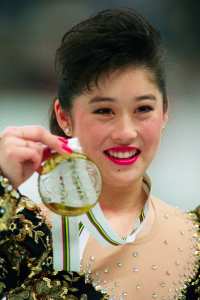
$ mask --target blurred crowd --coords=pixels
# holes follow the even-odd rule
[[[166,128],[158,158],[154,163],[150,174],[153,180],[153,192],[161,198],[186,209],[191,209],[199,204],[199,180],[200,166],[199,162],[200,142],[199,136],[200,126],[199,120],[200,108],[199,96],[200,92],[199,80],[200,74],[199,50],[200,46],[200,21],[199,17],[200,1],[180,0],[46,0],[0,0],[0,125],[0,130],[11,125],[38,124],[48,127],[48,108],[57,91],[54,63],[55,52],[64,33],[74,24],[103,9],[125,7],[133,7],[147,17],[161,32],[166,49],[166,62],[168,89],[170,104],[170,121]],[[34,184],[30,183],[24,193],[32,196]]]
[[[106,0],[83,0],[0,0],[0,87],[1,91],[29,90],[50,91],[55,89],[54,57],[56,49],[64,32],[72,25],[99,10],[114,7],[134,7],[149,18],[154,25],[161,31],[167,51],[167,68],[168,72],[174,74],[174,72],[181,73],[181,78],[196,81],[200,72],[200,66],[198,57],[200,45],[200,23],[199,18],[200,2],[187,0],[162,0],[158,1],[144,0],[114,0],[110,1]]]

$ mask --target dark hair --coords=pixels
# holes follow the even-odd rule
[[[131,66],[145,67],[151,71],[154,77],[155,82],[163,96],[163,108],[165,112],[168,105],[166,91],[163,57],[163,51],[159,32],[152,27],[147,20],[132,9],[120,10],[122,9],[109,9],[101,12],[85,20],[71,28],[62,39],[61,44],[56,53],[56,69],[58,77],[58,98],[63,109],[70,111],[74,98],[79,95],[85,90],[89,90],[94,85],[98,85],[98,80],[104,75],[116,70],[125,68]],[[58,126],[55,115],[52,111],[50,123],[50,129],[54,134],[63,135],[62,129]]]

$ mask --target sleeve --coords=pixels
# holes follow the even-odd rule
[[[55,272],[53,269],[52,244],[51,230],[39,207],[26,197],[21,195],[18,191],[15,191],[5,178],[0,177],[0,299],[5,295],[9,300],[24,299],[32,300],[35,299],[88,299],[108,299],[107,296],[95,290],[90,282],[86,284],[84,275],[74,272],[69,272],[65,271]],[[6,183],[2,185],[4,178]]]
[[[190,212],[190,216],[191,214],[197,229],[196,246],[197,244],[196,255],[198,256],[197,263],[197,272],[194,277],[195,278],[192,278],[190,282],[189,282],[184,294],[185,300],[200,300],[200,206],[198,206],[194,211]]]

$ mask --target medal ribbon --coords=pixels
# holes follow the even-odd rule
[[[109,225],[103,213],[99,204],[96,204],[89,212],[78,217],[62,217],[58,215],[55,216],[53,222],[53,228],[52,232],[53,236],[53,246],[54,268],[57,271],[61,270],[74,271],[80,271],[80,257],[79,240],[79,236],[84,228],[86,228],[90,234],[102,244],[105,245],[121,245],[134,242],[138,234],[142,229],[145,223],[147,212],[148,214],[148,205],[149,201],[147,200],[144,207],[141,212],[139,216],[134,224],[132,233],[125,238],[119,237],[112,229]],[[143,188],[147,195],[148,196],[150,192],[151,186],[149,177],[146,174],[143,179]],[[60,246],[60,245],[62,245],[62,252]]]

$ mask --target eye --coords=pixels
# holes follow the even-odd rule
[[[143,105],[139,107],[136,109],[136,112],[143,113],[147,113],[155,109],[151,106],[147,105]]]
[[[98,108],[100,109],[96,109],[93,113],[95,114],[108,115],[114,114],[113,113],[112,109],[108,108]]]

